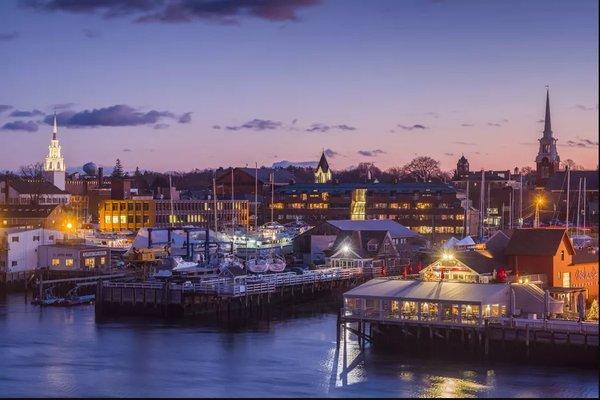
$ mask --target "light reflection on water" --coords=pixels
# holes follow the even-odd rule
[[[41,311],[33,306],[24,304],[22,296],[12,295],[5,299],[0,298],[0,396],[315,396],[360,397],[369,396],[399,397],[598,397],[597,371],[515,365],[492,365],[463,361],[440,361],[366,349],[362,352],[353,340],[336,350],[335,333],[335,314],[308,315],[255,324],[251,327],[228,329],[186,322],[173,323],[156,320],[123,319],[118,321],[95,323],[93,307],[47,308]]]

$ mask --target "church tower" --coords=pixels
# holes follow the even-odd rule
[[[544,129],[542,138],[538,139],[540,144],[538,154],[536,158],[536,186],[540,187],[545,185],[550,177],[559,169],[560,162],[560,158],[557,151],[556,140],[553,136],[553,133],[551,127],[551,122],[549,100],[549,90],[547,86],[547,92],[545,116]]]
[[[464,178],[468,178],[468,177],[470,170],[469,162],[468,161],[463,154],[459,160],[458,160],[456,169],[455,178],[456,179]]]
[[[65,166],[64,159],[61,154],[61,147],[57,138],[57,119],[55,113],[54,117],[52,135],[52,139],[48,148],[49,149],[47,157],[45,159],[43,170],[44,179],[50,182],[60,189],[65,191]]]
[[[329,183],[332,179],[332,174],[325,156],[324,151],[323,151],[318,165],[314,173],[315,177],[315,183]]]

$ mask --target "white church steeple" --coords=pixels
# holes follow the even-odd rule
[[[58,129],[57,126],[57,118],[55,112],[54,116],[52,134],[52,139],[48,148],[49,149],[47,157],[45,158],[44,167],[44,178],[48,181],[52,183],[61,190],[65,190],[65,166],[64,159],[61,154],[61,147],[57,138]]]

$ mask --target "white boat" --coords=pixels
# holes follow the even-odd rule
[[[238,267],[243,269],[244,267],[243,261],[239,258],[231,254],[227,254],[220,260],[219,265],[219,270],[221,270],[232,267]]]
[[[199,264],[195,262],[188,261],[184,261],[181,256],[174,256],[170,258],[173,266],[172,271],[181,272],[194,272],[198,270]]]
[[[268,258],[269,271],[274,272],[281,272],[285,269],[286,265],[285,259],[279,256],[273,255],[272,256]]]
[[[268,259],[264,258],[256,258],[255,257],[248,259],[246,262],[246,267],[250,272],[257,273],[263,273],[268,271],[270,266],[269,263]]]

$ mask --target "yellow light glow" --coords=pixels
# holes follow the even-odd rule
[[[344,245],[342,248],[342,249],[344,253],[348,253],[350,249],[351,248],[347,245]]]
[[[67,229],[71,230],[73,227],[72,222],[71,224],[70,222],[66,224]]]

